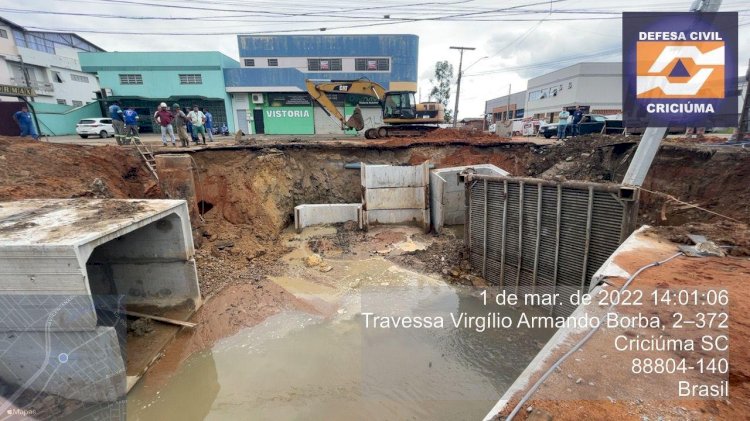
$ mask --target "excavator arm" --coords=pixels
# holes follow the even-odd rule
[[[325,112],[340,121],[343,129],[350,128],[360,131],[364,128],[364,122],[359,109],[355,110],[355,114],[348,120],[341,113],[331,100],[327,94],[332,93],[351,95],[362,95],[376,98],[381,101],[385,98],[386,91],[380,84],[366,80],[360,80],[348,82],[325,82],[317,83],[310,80],[306,80],[306,87],[308,92],[321,106]]]

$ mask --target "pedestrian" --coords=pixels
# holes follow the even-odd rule
[[[197,143],[198,138],[199,133],[205,146],[206,142],[206,131],[204,126],[206,119],[205,115],[199,109],[198,105],[193,105],[193,109],[188,113],[188,117],[192,124],[192,132]]]
[[[229,130],[226,124],[227,123],[222,123],[222,125],[220,129],[222,135],[227,136],[229,135]]]
[[[572,128],[572,135],[575,136],[579,136],[580,134],[580,122],[583,117],[583,111],[582,111],[580,106],[576,106],[574,113],[573,111]]]
[[[213,133],[213,117],[211,112],[204,108],[200,110],[204,113],[205,119],[205,123],[206,133],[208,137],[210,142],[214,142]]]
[[[570,113],[564,109],[559,113],[558,130],[558,139],[563,140],[566,136],[566,132],[568,124],[568,118],[570,117]]]
[[[125,139],[124,135],[125,129],[123,112],[118,101],[116,101],[108,108],[109,116],[112,120],[112,124],[115,132],[115,140],[118,145],[122,145]]]
[[[194,132],[193,131],[193,126],[191,120],[187,117],[186,124],[186,130],[189,135],[191,140],[195,143],[197,144],[197,137],[196,137]]]
[[[20,137],[31,136],[34,140],[38,140],[39,136],[34,125],[34,122],[31,113],[29,113],[27,105],[23,105],[20,110],[13,114],[13,119],[19,127],[20,131]]]
[[[139,117],[133,106],[129,106],[124,112],[123,114],[125,126],[125,133],[124,144],[130,144],[133,139],[138,137],[139,132],[138,123]]]
[[[189,147],[189,139],[188,134],[186,130],[187,117],[181,109],[179,104],[175,103],[172,108],[174,109],[173,115],[173,119],[177,133],[183,147]]]
[[[172,124],[173,116],[171,112],[170,112],[166,103],[162,102],[159,106],[159,109],[155,112],[154,117],[155,121],[160,125],[161,131],[161,135],[163,146],[167,146],[167,134],[169,134],[173,146],[176,146],[176,141],[174,131]]]

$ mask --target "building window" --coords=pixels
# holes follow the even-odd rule
[[[125,85],[142,85],[143,83],[142,75],[140,74],[119,74],[120,84]]]
[[[83,102],[81,101],[74,100],[73,99],[72,104],[75,107],[79,107],[83,106]]]
[[[58,83],[63,83],[63,79],[61,73],[56,71],[51,72],[53,73],[54,80]]]
[[[247,67],[253,67],[255,66],[255,62],[254,59],[244,59],[244,65]]]
[[[75,74],[71,74],[71,79],[74,81],[86,83],[90,82],[87,76],[83,76]]]
[[[8,39],[8,32],[4,29],[0,29],[0,37]]]
[[[355,71],[390,71],[389,58],[355,58]]]
[[[64,99],[57,99],[57,104],[63,105],[67,105],[67,101]]]
[[[201,74],[180,74],[179,76],[180,84],[184,85],[201,84],[202,84],[202,78]]]
[[[338,58],[332,58],[330,59],[308,59],[308,71],[342,71],[342,59]]]
[[[269,67],[278,67],[278,59],[274,58],[269,58],[267,62]]]

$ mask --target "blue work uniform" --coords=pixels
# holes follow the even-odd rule
[[[138,113],[134,110],[129,109],[124,111],[124,121],[126,125],[137,125],[138,123]]]
[[[18,111],[14,114],[14,118],[17,122],[21,131],[20,135],[21,137],[30,136],[35,139],[38,139],[38,135],[35,128],[31,113],[22,111]]]
[[[110,118],[114,120],[124,121],[123,118],[123,112],[121,108],[116,104],[114,104],[110,106],[108,110]]]
[[[212,128],[213,124],[213,117],[211,113],[207,111],[204,114],[204,115],[206,119],[204,126],[209,129]]]

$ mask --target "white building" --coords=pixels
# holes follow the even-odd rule
[[[594,113],[608,115],[621,113],[623,108],[622,89],[622,64],[618,62],[583,62],[528,80],[525,116],[539,118],[549,121],[554,121],[558,114],[563,108],[577,106],[588,107],[590,113]]]
[[[485,114],[490,115],[489,122],[494,123],[500,121],[504,121],[516,118],[521,118],[525,117],[525,107],[527,95],[527,90],[489,100],[485,102]]]
[[[0,84],[33,87],[37,93],[36,102],[80,106],[96,100],[96,93],[99,89],[99,84],[95,75],[82,72],[78,57],[79,51],[100,52],[104,50],[75,34],[65,33],[31,31],[0,17]],[[4,96],[3,101],[14,100]]]

